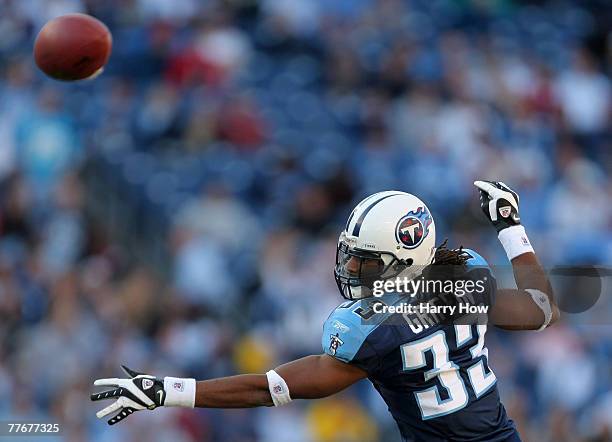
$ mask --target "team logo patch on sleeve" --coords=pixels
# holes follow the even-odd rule
[[[339,334],[337,333],[334,335],[330,335],[330,345],[329,347],[330,353],[333,357],[336,353],[338,348],[342,345],[343,345],[343,341],[339,338]]]
[[[418,247],[429,233],[429,227],[432,222],[432,218],[428,211],[423,207],[419,207],[415,211],[411,211],[399,220],[396,229],[396,240],[402,244],[404,248],[411,249]]]

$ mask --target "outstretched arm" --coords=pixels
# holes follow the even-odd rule
[[[279,366],[275,370],[286,382],[292,399],[312,399],[321,398],[335,394],[367,376],[365,372],[357,367],[340,361],[326,354],[308,356]],[[272,406],[273,402],[269,390],[268,380],[266,374],[249,374],[199,381],[196,385],[196,393],[195,406],[206,408],[239,408],[265,406]]]
[[[553,292],[547,276],[537,258],[521,224],[518,209],[519,196],[502,182],[476,181],[475,185],[480,189],[481,206],[486,216],[498,232],[498,236],[511,262],[516,283],[518,289],[503,289],[497,291],[495,303],[489,313],[489,318],[492,323],[501,328],[511,330],[541,330],[556,321],[559,316],[559,311],[554,300]]]
[[[152,410],[160,406],[172,406],[214,408],[243,408],[274,405],[282,395],[281,401],[321,398],[337,393],[367,376],[366,372],[357,367],[324,354],[305,357],[280,366],[270,372],[283,382],[271,384],[266,374],[253,374],[233,376],[196,382],[194,379],[187,379],[167,377],[162,379],[136,372],[125,367],[123,369],[130,377],[126,379],[113,378],[96,380],[93,385],[111,387],[113,389],[90,395],[93,401],[116,399],[112,404],[97,413],[97,418],[102,418],[113,413],[117,413],[107,422],[111,425],[116,424],[134,412],[147,409]],[[273,400],[271,390],[275,391],[277,398]]]

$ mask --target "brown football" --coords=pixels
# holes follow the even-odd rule
[[[97,76],[107,62],[111,52],[112,44],[112,36],[105,24],[90,15],[74,13],[55,18],[46,23],[39,33],[34,44],[34,56],[36,63],[41,70],[49,76],[57,80],[72,81]]]

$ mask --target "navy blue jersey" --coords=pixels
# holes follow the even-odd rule
[[[358,366],[366,371],[369,379],[388,405],[390,412],[398,424],[403,441],[505,441],[517,434],[499,398],[495,375],[488,366],[485,336],[487,326],[480,321],[456,321],[457,314],[452,321],[446,320],[444,312],[403,314],[375,311],[374,305],[381,301],[390,306],[398,306],[410,296],[389,293],[380,298],[371,297],[357,301],[347,301],[334,310],[324,325],[322,344],[326,353],[344,362]],[[458,298],[463,303],[491,305],[495,291],[495,281],[485,260],[475,252],[468,250],[472,258],[468,260],[464,275],[465,279],[484,281],[484,289],[475,296]]]

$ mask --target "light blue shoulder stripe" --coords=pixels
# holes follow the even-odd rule
[[[371,319],[365,320],[371,310],[371,304],[379,300],[376,298],[368,298],[357,302],[348,301],[338,306],[330,315],[326,321],[323,328],[322,345],[324,352],[346,362],[350,362],[358,352],[367,338],[389,315],[389,313],[382,313],[372,314]],[[393,304],[392,299],[386,297],[382,300],[387,304]]]
[[[468,259],[466,263],[469,267],[477,267],[475,266],[484,267],[489,267],[489,265],[487,261],[479,254],[473,250],[471,249],[464,249],[468,254],[472,256],[472,258]]]

